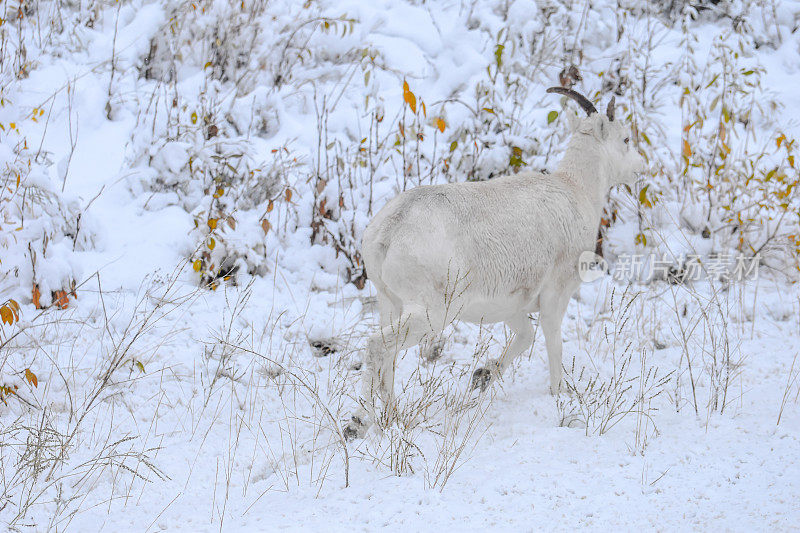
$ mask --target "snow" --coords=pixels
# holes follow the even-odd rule
[[[34,22],[5,20],[2,29],[26,42],[30,76],[2,75],[0,164],[20,174],[27,196],[0,194],[0,305],[11,297],[21,304],[21,321],[0,329],[0,381],[19,391],[0,406],[0,472],[3,477],[0,521],[15,529],[95,531],[430,530],[635,529],[792,530],[800,519],[800,303],[788,237],[799,232],[796,217],[764,212],[752,231],[702,237],[704,226],[725,222],[708,214],[704,194],[690,202],[679,178],[685,114],[709,104],[717,87],[698,90],[698,103],[681,103],[682,87],[709,83],[723,65],[715,54],[721,38],[738,47],[729,16],[702,11],[682,35],[680,14],[600,0],[587,8],[558,1],[416,2],[410,0],[274,2],[130,0],[118,4],[58,7],[64,29],[40,37]],[[659,170],[648,176],[655,205],[646,211],[624,190],[611,195],[620,213],[606,240],[607,256],[731,252],[738,239],[776,226],[785,248],[765,248],[770,263],[753,282],[619,283],[608,276],[583,286],[570,303],[563,329],[565,365],[577,388],[623,382],[623,406],[611,425],[577,396],[550,397],[543,338],[484,396],[469,390],[471,371],[502,350],[512,335],[502,325],[449,327],[441,359],[422,362],[414,348],[397,361],[401,421],[370,432],[364,440],[343,444],[338,434],[356,403],[362,347],[377,321],[371,285],[356,288],[358,241],[371,215],[400,190],[432,182],[481,179],[507,171],[512,147],[518,147],[528,168],[553,170],[567,139],[567,108],[544,92],[573,61],[584,77],[577,87],[605,104],[604,84],[632,76],[619,97],[618,117],[633,116],[654,142],[643,147]],[[800,51],[799,10],[787,2],[763,9],[730,1],[729,13],[747,12],[749,49],[735,68],[763,67],[759,106],[731,96],[729,107],[756,125],[750,130],[735,120],[736,158],[781,162],[774,136],[800,136],[797,55]],[[711,151],[708,130],[719,121],[719,107],[690,136],[699,160]],[[78,287],[67,308],[36,309],[31,298],[35,282],[45,307],[74,281]],[[214,291],[197,285],[227,260],[239,267],[232,280],[217,279]],[[39,2],[39,13],[56,29],[56,4]],[[403,101],[404,80],[417,97],[416,116]],[[696,70],[681,68],[689,45]],[[37,374],[38,387],[25,380],[26,368]],[[647,247],[634,244],[638,233],[648,235]],[[605,399],[586,388],[586,402]],[[641,88],[643,71],[654,81]]]

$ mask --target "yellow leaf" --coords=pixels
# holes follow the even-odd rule
[[[683,157],[687,158],[691,157],[692,153],[692,151],[689,143],[687,140],[683,140],[683,147],[682,151]]]
[[[410,91],[408,83],[404,81],[403,88],[403,94],[404,100],[411,108],[414,113],[416,113],[416,98],[414,94]]]
[[[196,112],[193,112],[191,115],[191,120],[192,124],[196,124],[197,120],[198,117]]]
[[[421,102],[421,108],[423,112],[423,114],[427,119],[427,115],[426,106],[424,102]]]
[[[141,362],[137,360],[135,363],[136,367],[143,373],[145,372],[145,368],[142,362]]]
[[[202,261],[199,259],[198,259],[193,262],[193,267],[194,271],[198,272],[201,270],[202,266]]]
[[[215,240],[212,238],[209,239],[208,246],[210,250],[213,250],[215,247]]]
[[[435,123],[440,132],[444,132],[446,125],[445,121],[441,118],[437,118]]]
[[[211,230],[214,230],[217,226],[217,219],[213,218],[210,218],[207,222],[208,225]]]
[[[26,368],[25,371],[25,377],[34,387],[38,387],[38,379],[36,375],[28,368]]]

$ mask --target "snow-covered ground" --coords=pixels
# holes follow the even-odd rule
[[[635,529],[792,530],[800,520],[800,299],[797,289],[798,198],[793,139],[799,138],[800,7],[791,2],[702,2],[699,14],[674,3],[535,1],[204,1],[132,0],[112,3],[12,2],[4,7],[0,154],[4,168],[0,210],[0,302],[19,301],[21,320],[0,329],[0,383],[11,388],[0,408],[0,520],[10,529],[95,531],[208,530],[502,530]],[[370,283],[361,278],[359,238],[371,215],[400,190],[426,183],[488,178],[522,167],[553,170],[568,137],[566,115],[574,108],[545,93],[572,64],[582,76],[575,86],[603,105],[615,90],[621,119],[635,122],[652,169],[643,189],[614,191],[610,204],[618,214],[605,239],[609,262],[629,254],[678,256],[758,250],[763,258],[758,277],[742,283],[600,280],[584,285],[570,303],[563,329],[566,374],[573,394],[550,397],[543,338],[484,396],[470,390],[471,371],[503,350],[512,335],[502,326],[452,325],[440,358],[423,362],[414,348],[398,361],[399,420],[346,444],[339,432],[356,403],[363,341],[377,322]],[[74,281],[77,286],[64,310],[50,302]]]

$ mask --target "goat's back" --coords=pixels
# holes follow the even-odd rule
[[[387,203],[368,225],[363,238],[363,256],[368,275],[379,290],[386,288],[406,302],[411,301],[429,306],[437,304],[448,291],[468,296],[473,300],[507,299],[514,294],[533,297],[554,270],[574,271],[580,251],[593,248],[594,233],[580,198],[571,191],[558,176],[533,173],[521,173],[484,182],[469,182],[418,187],[404,192]]]

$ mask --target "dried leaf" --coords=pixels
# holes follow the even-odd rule
[[[266,212],[268,213],[272,211],[274,207],[274,203],[273,200],[270,199],[268,203],[267,209]]]
[[[63,290],[58,290],[53,292],[53,296],[54,294],[53,303],[60,309],[66,309],[68,306],[69,300],[67,292]]]
[[[445,130],[446,124],[444,120],[441,117],[437,118],[435,122],[438,129],[443,133]]]
[[[32,302],[36,309],[42,309],[42,307],[40,303],[40,300],[41,294],[37,283],[33,285],[32,294]]]
[[[261,227],[266,235],[269,231],[271,227],[271,223],[266,219],[263,219],[261,223]]]
[[[691,147],[688,141],[684,139],[683,144],[683,146],[682,151],[683,157],[687,158],[691,157],[692,153]]]
[[[202,266],[202,261],[199,259],[198,259],[193,262],[193,267],[194,271],[198,272],[201,270]]]
[[[285,192],[285,200],[288,202],[290,202],[292,198],[292,190],[289,188],[287,188]]]
[[[38,379],[36,375],[28,368],[26,368],[25,371],[25,377],[28,382],[33,385],[33,386],[38,388]]]
[[[211,219],[208,219],[207,224],[211,230],[212,230],[216,229],[217,225],[217,219],[213,218],[209,218]]]

